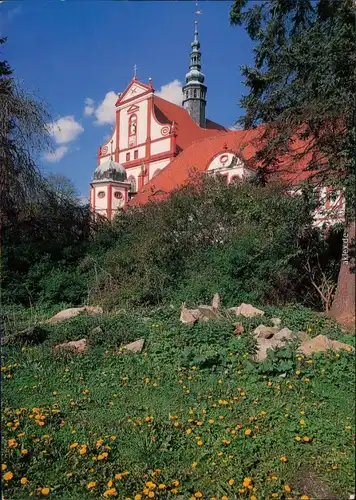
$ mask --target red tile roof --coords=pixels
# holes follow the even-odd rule
[[[212,121],[207,120],[207,128],[200,128],[194,121],[186,110],[182,107],[165,100],[157,96],[154,96],[154,110],[157,120],[163,123],[171,123],[174,121],[177,127],[177,135],[176,142],[180,150],[184,150],[193,142],[222,132],[226,132],[226,129]]]
[[[203,138],[192,143],[169,164],[145,185],[139,191],[129,203],[130,206],[144,204],[153,199],[160,199],[172,190],[187,182],[192,171],[203,173],[207,168],[214,156],[225,150],[233,152],[243,160],[247,167],[251,165],[251,161],[259,147],[259,139],[263,130],[262,126],[252,130],[241,130],[215,134],[212,136]],[[290,155],[281,159],[278,170],[274,175],[275,179],[283,180],[295,185],[309,177],[311,172],[304,171],[312,155],[306,154],[297,164]],[[292,145],[294,153],[305,149],[306,143],[300,140],[295,140]],[[189,134],[183,137],[188,141]]]

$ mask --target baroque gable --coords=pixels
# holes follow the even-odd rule
[[[137,98],[145,95],[153,91],[152,87],[150,85],[146,85],[134,78],[130,83],[126,90],[120,95],[116,103],[116,107],[120,106]]]

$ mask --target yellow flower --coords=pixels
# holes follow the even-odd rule
[[[26,477],[22,477],[20,481],[20,482],[22,485],[26,485],[28,483],[28,479]]]
[[[197,491],[194,495],[195,498],[201,498],[203,496],[201,492],[199,491]]]
[[[134,498],[134,500],[141,500],[142,499],[142,495],[140,494],[136,494]]]
[[[274,492],[273,494],[272,492],[272,497],[274,498],[278,497],[278,493]]]
[[[250,477],[245,477],[243,482],[243,486],[246,487],[250,486],[252,483],[252,478]]]
[[[116,436],[112,436],[109,438],[113,441],[117,439]]]
[[[295,374],[296,373],[298,375],[301,373],[300,370],[296,370]]]
[[[87,453],[87,449],[86,445],[83,445],[80,450],[80,452],[79,450],[80,455],[86,454]]]
[[[99,440],[96,442],[96,446],[99,447],[103,444],[103,440],[99,439],[101,440]]]
[[[224,495],[221,497],[221,500],[228,500],[228,497]]]
[[[3,471],[7,469],[7,465],[6,464],[2,464],[1,466],[1,470]]]
[[[41,489],[41,494],[45,496],[49,495],[50,491],[51,491],[49,487],[45,487]]]
[[[178,487],[180,483],[178,482],[180,481],[174,480],[172,483],[172,484],[174,487]]]
[[[88,483],[87,488],[90,489],[94,488],[96,486],[96,482],[94,481],[92,481]]]
[[[301,420],[300,421],[300,425],[305,425],[305,421],[303,419]]]
[[[255,495],[251,495],[250,498],[250,500],[257,500],[257,497]]]
[[[78,443],[76,442],[72,443],[69,447],[70,449],[74,449],[74,448],[78,447]]]
[[[288,461],[287,457],[283,456],[280,458],[280,460],[281,462],[286,463]]]
[[[285,485],[284,486],[284,490],[286,493],[290,493],[291,491],[291,487],[287,484]]]
[[[117,473],[115,476],[116,481],[117,480],[121,480],[122,478],[122,474],[121,473]]]
[[[211,424],[212,424],[216,421],[214,419],[210,419],[207,421]]]
[[[74,473],[70,472],[65,475],[69,478],[73,476],[73,474]]]
[[[190,428],[189,427],[186,431],[186,434],[191,434],[192,433],[192,429]]]
[[[15,439],[13,438],[12,438],[8,440],[8,444],[9,448],[13,448],[17,446],[17,443]]]
[[[194,462],[193,464],[192,462],[192,468],[196,468],[198,464],[198,462]]]
[[[117,491],[116,488],[111,488],[107,490],[106,490],[103,495],[106,499],[107,498],[111,496],[115,496],[117,495]]]
[[[154,498],[155,496],[155,495],[154,491],[150,491],[148,494],[149,499],[150,498]]]
[[[198,446],[202,446],[203,445],[203,441],[202,440],[198,440],[197,443]]]
[[[13,477],[13,473],[9,471],[10,472],[5,473],[3,477],[4,477],[4,480],[8,481],[12,479]]]
[[[300,436],[296,436],[295,440],[296,439],[298,441],[302,440],[301,439],[301,437]]]
[[[351,430],[351,426],[345,426],[345,430]]]
[[[229,485],[232,486],[234,485],[235,481],[232,479],[231,478],[228,482]]]
[[[166,487],[166,485],[164,484],[159,484],[158,487],[159,490],[164,490]]]
[[[307,436],[304,436],[303,439],[303,441],[308,442],[312,439]]]
[[[248,429],[245,430],[245,435],[248,436],[251,434],[252,430],[248,428]]]
[[[109,480],[107,484],[107,487],[110,488],[113,486],[113,481],[111,480]]]
[[[178,489],[177,488],[173,488],[171,491],[171,493],[175,495],[176,494],[178,494]]]
[[[302,495],[300,498],[300,500],[309,500],[309,496],[305,495]]]

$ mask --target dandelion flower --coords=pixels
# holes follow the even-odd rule
[[[28,479],[26,477],[22,477],[20,481],[20,482],[22,485],[26,485],[28,483]]]
[[[193,464],[192,462],[192,468],[196,468],[198,464],[198,462],[194,462]]]
[[[251,434],[252,430],[248,428],[245,430],[245,435],[248,436]]]
[[[232,479],[231,478],[228,482],[229,485],[232,486],[234,485],[235,481]]]
[[[74,448],[78,447],[78,443],[76,442],[72,443],[69,447],[70,449],[74,449]]]
[[[202,440],[198,440],[197,443],[198,446],[202,446],[203,445],[203,441]]]
[[[199,491],[197,491],[194,495],[195,498],[201,498],[203,496],[201,492]]]
[[[1,466],[1,470],[3,471],[7,469],[7,465],[6,464],[2,464]]]
[[[300,498],[300,500],[309,500],[309,496],[307,495],[302,495]]]
[[[174,480],[172,483],[172,484],[174,487],[178,487],[180,483],[178,482],[180,481]]]
[[[8,440],[8,446],[9,448],[13,448],[17,446],[17,443],[15,439],[13,438],[12,438]]]
[[[96,486],[96,482],[94,481],[92,481],[88,483],[87,488],[90,489],[94,488]]]
[[[291,491],[291,487],[287,484],[285,485],[284,486],[284,490],[286,493],[290,493]]]
[[[9,471],[10,472],[5,473],[4,476],[3,475],[5,481],[9,481],[12,480],[13,476],[13,473]]]
[[[192,429],[190,428],[189,427],[186,431],[186,434],[191,434],[192,433]]]
[[[252,478],[250,477],[245,477],[243,482],[243,486],[246,487],[250,486],[252,483]]]
[[[166,487],[166,485],[164,484],[159,484],[158,487],[159,490],[164,490]]]
[[[136,494],[134,498],[134,500],[141,500],[142,499],[142,495],[140,494]]]
[[[283,456],[280,458],[280,460],[281,462],[286,463],[288,461],[287,457]]]
[[[49,487],[45,487],[41,489],[41,494],[45,496],[49,495],[50,491],[51,491]]]

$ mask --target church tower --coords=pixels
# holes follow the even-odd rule
[[[183,93],[183,100],[182,102],[183,106],[188,112],[192,118],[200,127],[205,128],[206,124],[205,110],[206,108],[206,96],[207,88],[204,84],[205,77],[201,70],[201,58],[200,45],[198,38],[197,21],[195,21],[194,41],[191,44],[192,50],[190,54],[190,65],[189,67],[190,71],[185,76],[186,84],[182,89]]]

